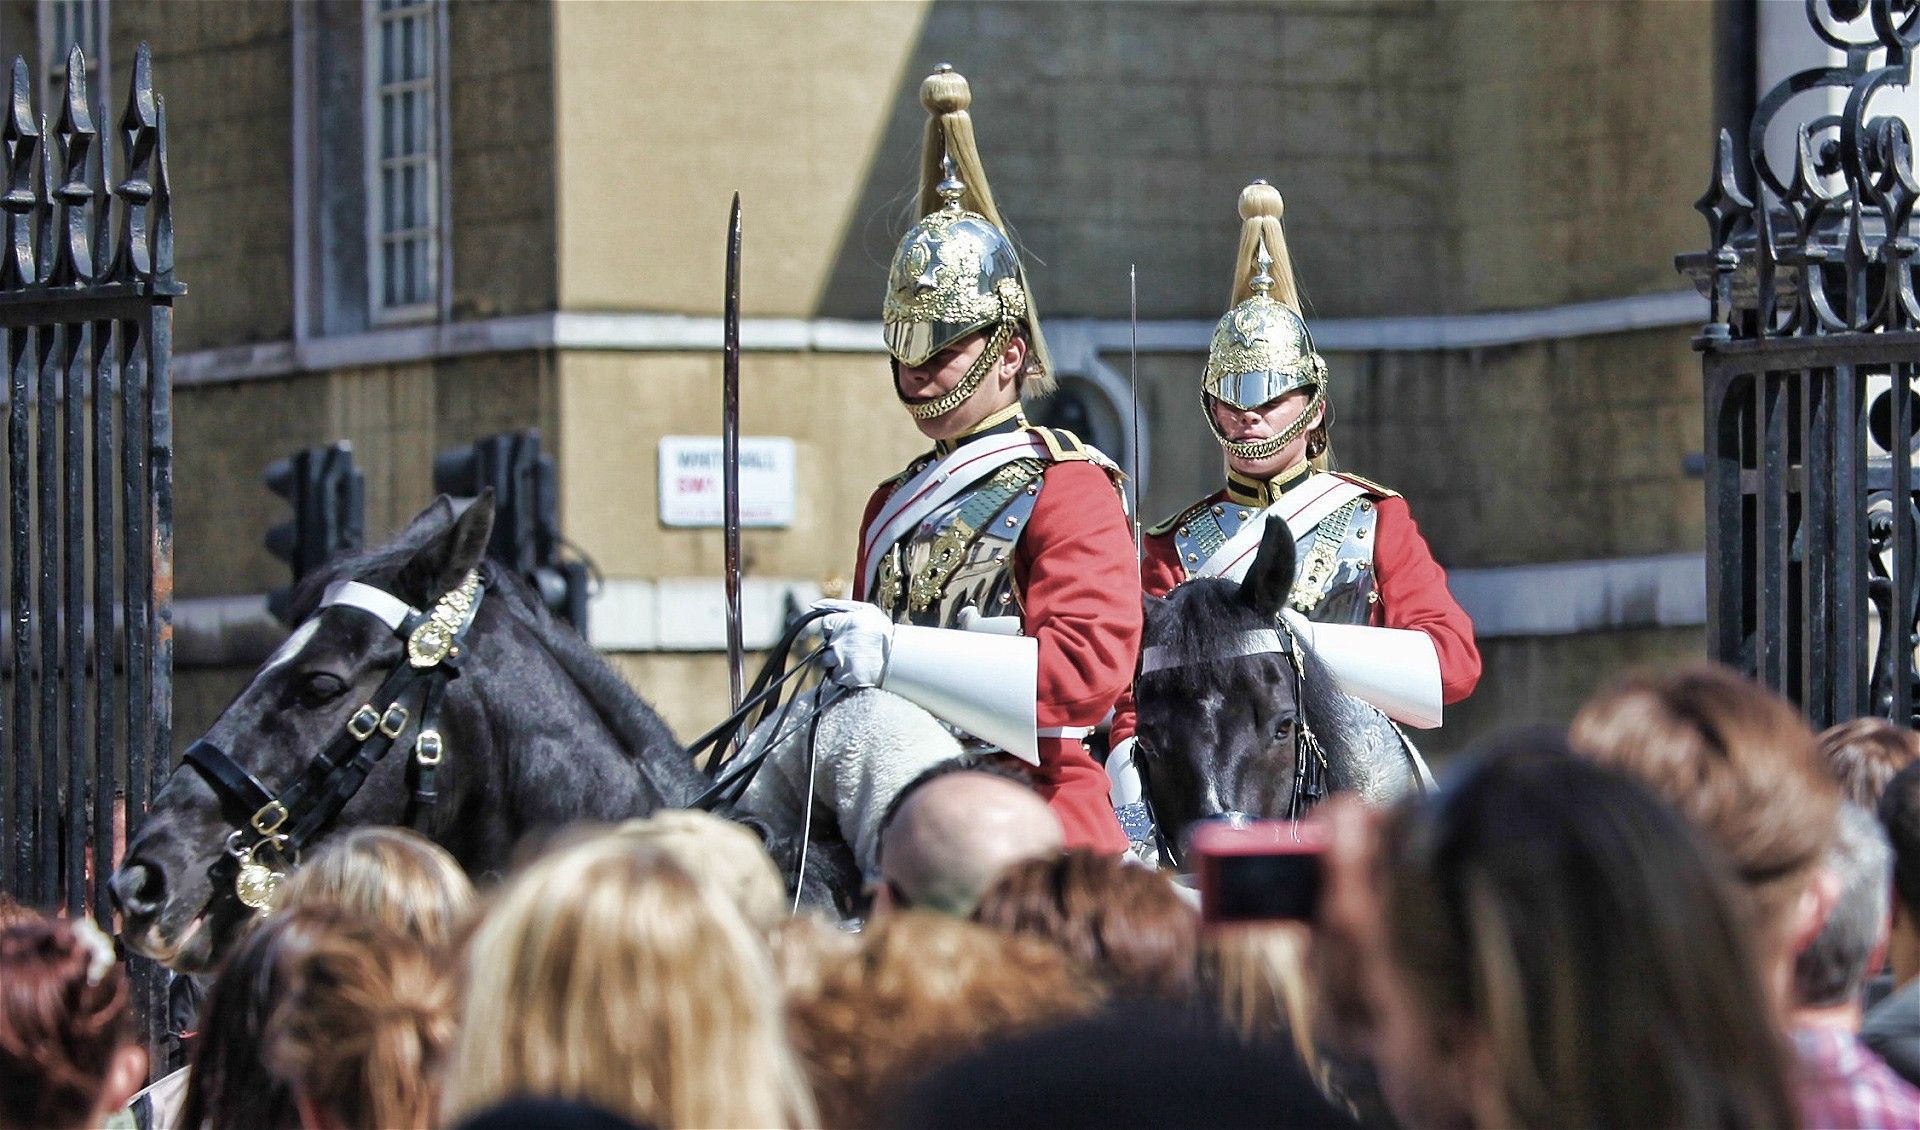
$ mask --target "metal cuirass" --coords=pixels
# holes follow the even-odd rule
[[[1372,562],[1378,513],[1371,498],[1356,498],[1334,511],[1296,539],[1296,580],[1288,603],[1311,621],[1368,625],[1379,599]],[[1172,534],[1182,562],[1192,565],[1207,560],[1259,511],[1227,500],[1194,508],[1181,518]]]
[[[1007,464],[927,516],[911,532],[886,549],[876,572],[872,601],[897,622],[929,627],[960,628],[962,612],[973,607],[981,617],[1020,616],[1022,601],[1014,583],[1013,553],[1036,505],[1047,463],[1039,459],[1020,459]]]

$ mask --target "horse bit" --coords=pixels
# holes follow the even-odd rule
[[[437,774],[446,749],[435,719],[446,685],[459,675],[464,642],[485,592],[479,572],[472,571],[425,612],[378,588],[354,580],[330,586],[314,617],[333,607],[351,608],[374,617],[405,643],[404,656],[369,699],[350,715],[342,732],[306,766],[293,785],[277,796],[219,747],[203,739],[190,744],[183,756],[233,809],[252,814],[229,835],[216,869],[234,861],[233,889],[238,901],[262,915],[270,910],[278,889],[304,849],[336,818],[378,764],[418,718],[412,758],[416,772],[410,803],[411,824],[422,831],[438,799]],[[415,712],[406,704],[415,689],[423,686]]]
[[[1301,708],[1294,727],[1295,774],[1286,819],[1296,820],[1326,795],[1326,777],[1331,771],[1322,744],[1305,718],[1305,669],[1295,632],[1284,618],[1279,618],[1275,628],[1247,630],[1228,637],[1220,648],[1196,655],[1180,655],[1168,646],[1152,646],[1142,649],[1139,676],[1169,668],[1276,653],[1286,659],[1291,670],[1295,703]],[[1150,786],[1140,790],[1164,860],[1177,868],[1182,862],[1180,853],[1168,839],[1152,806]],[[1244,823],[1251,815],[1235,810],[1223,810],[1205,817]],[[1144,787],[1147,783],[1147,758],[1134,758]],[[1144,737],[1136,734],[1136,746],[1145,747]]]

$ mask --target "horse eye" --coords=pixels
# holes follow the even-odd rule
[[[298,697],[304,706],[319,706],[339,698],[347,689],[347,683],[337,676],[327,672],[313,672],[303,676],[298,689]]]
[[[1296,725],[1296,720],[1291,715],[1280,719],[1275,728],[1275,737],[1284,740],[1290,738]]]

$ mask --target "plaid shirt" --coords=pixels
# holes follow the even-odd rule
[[[1851,1033],[1830,1029],[1802,1028],[1793,1032],[1797,1062],[1795,1093],[1804,1125],[1813,1130],[1920,1130],[1920,1092],[1899,1077]]]

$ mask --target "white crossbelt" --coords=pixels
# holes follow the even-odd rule
[[[1297,539],[1346,503],[1367,493],[1366,489],[1339,476],[1317,471],[1285,496],[1242,524],[1234,536],[1196,567],[1189,569],[1189,575],[1196,577],[1221,577],[1238,582],[1243,580],[1261,543],[1265,523],[1276,517],[1282,519]]]
[[[1051,458],[1045,444],[1025,431],[984,437],[970,442],[928,466],[894,492],[873,519],[863,539],[862,551],[866,561],[862,592],[871,592],[883,551],[937,509],[986,476],[1013,461],[1024,458]]]

